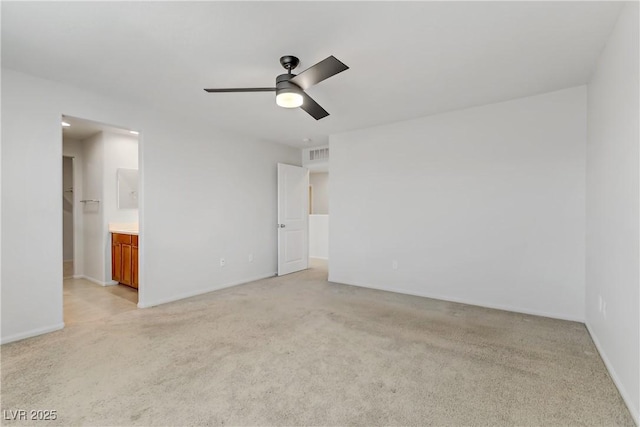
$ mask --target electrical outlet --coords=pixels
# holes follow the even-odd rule
[[[249,263],[253,262],[253,255],[251,252],[248,256],[248,262],[251,262]]]
[[[223,267],[227,264],[226,263],[225,258],[220,258],[220,266]]]
[[[398,268],[398,262],[397,260],[393,260],[392,263],[392,268],[393,270],[397,270]]]

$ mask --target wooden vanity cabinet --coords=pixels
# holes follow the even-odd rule
[[[131,256],[132,262],[132,286],[137,289],[138,287],[138,270],[139,272],[138,263],[138,235],[133,235],[132,238],[132,258]]]
[[[138,289],[138,236],[134,235],[117,233],[112,233],[112,279],[122,284]]]

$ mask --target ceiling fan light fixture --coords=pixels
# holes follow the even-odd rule
[[[284,89],[277,92],[276,98],[276,102],[278,106],[285,108],[296,108],[302,106],[303,102],[303,96],[295,90],[289,89]]]
[[[287,72],[276,77],[276,87],[210,88],[203,89],[208,93],[243,92],[276,92],[276,105],[285,108],[295,108],[299,107],[315,119],[320,120],[330,114],[304,91],[310,87],[350,68],[334,57],[330,56],[310,67],[299,74],[293,74],[292,70],[296,68],[299,63],[299,59],[292,55],[287,55],[280,58],[280,63]]]

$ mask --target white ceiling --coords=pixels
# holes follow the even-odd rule
[[[314,146],[325,144],[329,134],[561,89],[586,83],[592,68],[616,20],[621,4],[616,2],[2,2],[2,66],[132,101],[205,120],[221,129],[296,146],[304,146],[303,138],[311,138]],[[302,60],[298,72],[333,54],[351,68],[307,90],[332,115],[317,122],[300,109],[289,110],[277,107],[272,93],[206,94],[204,87],[274,86],[275,76],[283,72],[277,60],[284,54],[294,54]]]
[[[113,133],[124,134],[134,137],[130,132],[130,130],[120,128],[88,120],[64,115],[66,116],[62,116],[61,121],[69,124],[69,127],[62,127],[63,133],[63,137],[81,141],[100,132],[105,131]]]

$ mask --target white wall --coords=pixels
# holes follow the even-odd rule
[[[599,59],[588,86],[587,200],[586,303],[586,323],[612,376],[636,421],[640,424],[640,319],[639,204],[639,82],[638,3],[628,3],[624,8],[606,46]]]
[[[102,131],[82,141],[84,158],[83,165],[83,190],[81,200],[99,200],[99,203],[91,202],[81,203],[83,223],[82,231],[84,255],[83,275],[90,280],[104,285],[104,277],[106,250],[103,244],[104,204],[104,145]]]
[[[108,223],[138,223],[138,209],[119,209],[117,198],[117,170],[121,168],[128,169],[138,169],[138,136],[122,134],[104,131],[102,134],[104,147],[103,182],[103,195],[102,206],[104,217],[101,233],[101,243],[104,254],[104,271],[102,275],[102,282],[107,283],[112,282],[111,259],[111,238],[108,228]]]
[[[310,184],[313,188],[312,193],[312,202],[313,214],[319,214],[324,215],[329,214],[328,199],[329,178],[328,173],[318,172],[311,172],[309,180]]]
[[[556,92],[337,135],[330,136],[331,220],[329,236],[330,281],[338,282],[573,320],[584,320],[584,304],[586,87],[577,87]]]
[[[206,122],[119,100],[9,70],[2,69],[2,248],[2,343],[62,327],[62,210],[60,197],[62,142],[60,124],[61,114],[117,125],[141,131],[139,164],[142,178],[140,216],[141,260],[139,304],[143,306],[155,304],[274,274],[276,270],[276,162],[300,165],[300,150],[282,145],[220,133]],[[223,255],[227,261],[226,267],[220,269],[218,260]],[[248,263],[248,252],[254,254],[254,262]]]
[[[309,215],[309,257],[314,258],[328,259],[328,251],[329,215]]]
[[[73,246],[74,252],[74,277],[79,277],[83,276],[84,256],[83,221],[83,211],[84,207],[80,200],[82,200],[83,190],[83,172],[84,166],[83,145],[80,141],[70,138],[64,137],[62,151],[64,156],[68,156],[73,158],[73,182],[74,187],[73,192],[74,216],[73,227],[74,225],[73,236],[74,242]]]

